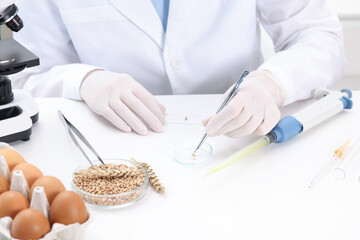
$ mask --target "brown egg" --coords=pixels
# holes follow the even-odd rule
[[[12,176],[14,171],[19,170],[21,170],[23,173],[26,179],[30,189],[32,185],[32,184],[39,178],[43,176],[42,172],[35,166],[29,163],[20,163],[14,167],[10,174],[9,181],[10,185],[11,184]]]
[[[77,222],[81,224],[87,221],[88,215],[86,207],[83,201],[79,195],[71,191],[66,191],[57,195],[57,196],[53,201],[50,211],[50,221],[53,225],[53,223],[61,223],[65,225],[73,224]]]
[[[45,193],[50,205],[51,205],[55,197],[60,193],[66,190],[64,186],[60,180],[55,177],[51,176],[45,176],[41,177],[34,182],[31,188],[29,196],[29,201],[31,201],[31,199],[33,192],[36,187],[40,186],[44,188]]]
[[[17,214],[13,221],[11,225],[11,234],[13,238],[24,240],[36,240],[41,238],[50,231],[50,224],[48,220],[44,215],[44,214],[37,210],[29,208],[22,211]]]
[[[29,207],[29,203],[27,199],[21,193],[14,191],[9,191],[2,193],[0,196],[0,218],[3,217],[8,216],[14,219],[15,216],[21,211]]]
[[[26,162],[22,156],[17,152],[15,150],[9,149],[7,149],[3,148],[5,149],[0,149],[0,155],[2,155],[6,160],[10,171],[12,171],[12,170],[17,164]]]
[[[1,175],[0,176],[0,194],[9,190],[9,184],[5,177]]]

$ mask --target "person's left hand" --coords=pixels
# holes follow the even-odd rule
[[[225,135],[232,138],[237,138],[254,133],[258,135],[265,135],[277,124],[281,115],[278,107],[284,102],[284,97],[279,86],[268,76],[274,76],[269,72],[263,70],[259,71],[253,72],[245,79],[236,95],[223,110],[207,119],[203,121],[207,133],[211,136]],[[232,87],[225,93],[224,97],[226,97]]]

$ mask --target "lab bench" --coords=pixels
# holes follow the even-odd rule
[[[80,165],[86,164],[86,160],[77,149],[58,117],[58,109],[80,130],[103,158],[132,158],[150,164],[166,188],[165,195],[156,194],[150,187],[146,196],[139,202],[126,208],[106,210],[93,208],[95,219],[87,231],[86,240],[113,239],[236,239],[302,239],[330,240],[335,239],[359,239],[360,209],[360,183],[356,180],[360,173],[360,156],[352,174],[342,181],[335,181],[330,174],[312,189],[308,189],[309,182],[322,166],[332,155],[334,150],[349,138],[355,139],[360,136],[360,92],[356,90],[353,94],[354,105],[353,109],[344,111],[318,126],[286,142],[267,146],[250,155],[228,168],[205,178],[203,176],[208,170],[258,137],[252,136],[239,139],[231,139],[223,136],[210,138],[206,141],[213,146],[213,159],[208,165],[192,167],[181,165],[172,159],[170,150],[175,142],[186,140],[199,141],[205,130],[199,120],[215,113],[221,99],[221,95],[156,96],[167,108],[166,118],[172,120],[166,122],[163,133],[149,132],[149,136],[140,136],[133,133],[123,133],[89,110],[83,102],[57,98],[39,98],[40,113],[39,122],[34,125],[30,141],[12,143],[13,147],[24,156],[27,161],[36,165],[46,174],[58,177],[70,190],[70,179],[72,171]],[[312,101],[308,99],[282,108],[282,115],[294,113]]]

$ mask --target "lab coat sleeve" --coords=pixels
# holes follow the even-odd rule
[[[81,98],[79,92],[80,85],[84,77],[91,71],[98,68],[97,67],[80,63],[80,60],[63,23],[58,9],[55,0],[38,0],[34,1],[24,0],[18,0],[17,5],[19,8],[19,16],[24,20],[24,28],[18,33],[14,35],[15,39],[35,54],[40,58],[40,66],[32,67],[10,77],[14,88],[21,88],[29,91],[33,96],[40,97],[63,97],[80,100]]]
[[[271,58],[264,62],[259,68],[269,70],[276,76],[275,81],[283,91],[285,95],[285,100],[284,105],[291,103],[297,100],[304,99],[311,97],[314,89],[321,88],[331,88],[341,77],[345,63],[345,56],[343,42],[343,35],[341,25],[336,15],[327,8],[324,0],[258,0],[257,5],[258,13],[260,22],[272,39],[274,44],[276,54]]]

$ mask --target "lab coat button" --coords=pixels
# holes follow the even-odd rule
[[[182,61],[178,58],[172,58],[171,63],[171,67],[174,69],[180,69],[182,66]]]

